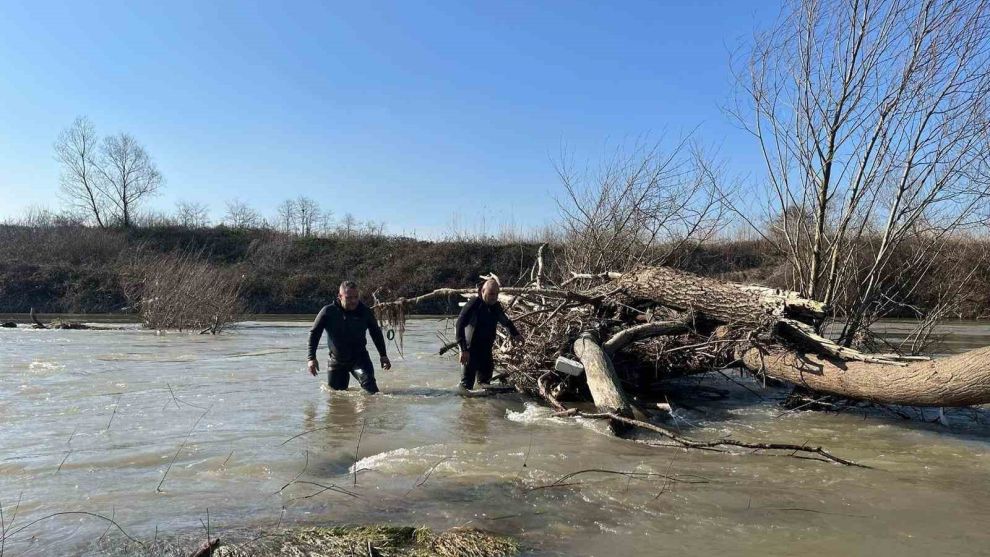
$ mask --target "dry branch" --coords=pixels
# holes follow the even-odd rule
[[[606,342],[602,346],[606,353],[610,356],[632,343],[641,340],[651,337],[685,333],[689,331],[690,318],[685,318],[680,320],[668,321],[658,321],[630,327],[615,334]]]

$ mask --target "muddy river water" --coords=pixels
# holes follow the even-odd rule
[[[306,319],[244,322],[216,338],[182,333],[157,334],[132,325],[115,331],[0,330],[0,499],[5,533],[3,555],[99,554],[125,536],[103,520],[80,512],[112,517],[128,535],[144,540],[165,536],[199,538],[207,517],[213,534],[229,539],[293,525],[383,522],[444,528],[467,525],[515,537],[530,555],[880,555],[990,555],[990,411],[966,409],[947,412],[948,425],[903,419],[888,411],[866,409],[836,413],[784,411],[778,403],[786,391],[765,388],[751,380],[712,378],[704,383],[720,389],[693,396],[687,382],[667,425],[693,437],[813,444],[872,467],[868,469],[741,451],[718,453],[653,447],[604,435],[600,423],[554,418],[546,408],[513,394],[466,399],[453,394],[458,375],[455,359],[436,356],[437,332],[450,324],[438,319],[414,319],[408,324],[401,358],[392,344],[393,372],[377,372],[383,394],[366,396],[353,383],[349,392],[328,392],[325,371],[318,380],[305,373]],[[982,323],[950,323],[943,350],[953,352],[990,343],[990,326]],[[637,474],[586,472],[552,485],[566,474],[594,469]],[[904,327],[894,322],[886,328],[895,338]]]

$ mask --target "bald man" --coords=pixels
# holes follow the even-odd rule
[[[358,286],[352,281],[344,281],[339,288],[337,300],[321,309],[309,333],[308,346],[308,370],[313,376],[317,376],[319,369],[316,352],[325,330],[329,337],[330,353],[328,368],[328,383],[332,390],[347,390],[351,374],[357,378],[362,388],[369,393],[379,393],[372,363],[366,345],[366,334],[370,335],[379,354],[382,369],[389,371],[391,364],[386,352],[385,339],[372,309],[360,301]]]
[[[494,369],[492,350],[496,335],[496,326],[501,323],[508,331],[515,342],[521,341],[522,337],[498,301],[499,285],[494,279],[488,279],[479,290],[479,296],[467,302],[460,313],[456,325],[456,338],[461,351],[460,360],[462,367],[462,377],[459,388],[462,394],[473,388],[476,378],[480,385],[485,386],[491,381]]]

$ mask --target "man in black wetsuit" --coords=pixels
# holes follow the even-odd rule
[[[380,356],[380,364],[385,371],[392,367],[386,352],[385,339],[372,310],[360,301],[358,287],[353,281],[345,281],[340,285],[338,299],[321,309],[309,333],[308,348],[308,370],[315,377],[319,369],[316,351],[325,330],[329,334],[330,356],[328,367],[329,385],[333,390],[347,390],[349,377],[353,373],[365,391],[376,394],[379,390],[374,375],[374,368],[366,347],[366,331],[370,334]],[[357,375],[355,369],[360,369],[362,373]]]
[[[459,390],[463,393],[473,388],[476,378],[481,386],[490,383],[494,368],[492,350],[496,335],[496,326],[500,323],[508,329],[513,341],[521,341],[522,337],[498,301],[499,285],[493,278],[484,283],[479,291],[479,296],[467,302],[460,313],[456,325],[456,338],[461,350],[460,359],[462,366],[462,377]]]

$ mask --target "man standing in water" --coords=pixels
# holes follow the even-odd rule
[[[308,371],[315,377],[319,370],[316,351],[325,330],[329,334],[330,356],[328,367],[328,382],[332,390],[344,390],[348,388],[350,374],[354,374],[363,389],[370,394],[379,392],[374,375],[374,368],[366,347],[366,332],[369,332],[380,356],[380,364],[385,371],[392,367],[386,352],[385,339],[372,310],[359,300],[359,289],[354,281],[345,281],[340,286],[337,300],[321,309],[309,333],[308,348]],[[361,373],[357,374],[355,369],[360,369]]]
[[[456,323],[456,336],[460,351],[460,362],[462,366],[462,377],[458,391],[462,394],[466,394],[473,388],[476,378],[481,386],[486,386],[490,382],[494,369],[492,350],[496,335],[496,326],[500,323],[507,328],[514,342],[522,341],[522,336],[508,317],[498,299],[500,287],[496,280],[488,279],[479,290],[479,296],[467,302],[463,308]]]

